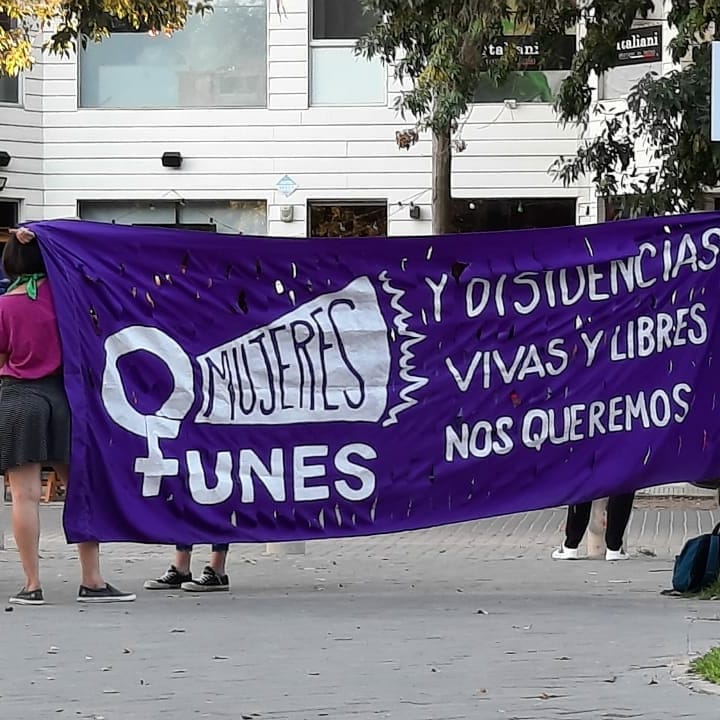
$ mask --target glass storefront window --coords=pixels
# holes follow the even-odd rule
[[[162,34],[156,36],[140,31],[115,32],[100,43],[90,43],[80,54],[80,106],[91,108],[180,108],[203,107],[262,107],[267,105],[267,0],[215,0],[213,12],[190,17],[185,28],[169,37]]]

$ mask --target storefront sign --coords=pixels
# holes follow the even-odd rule
[[[720,141],[720,42],[712,42],[712,49],[711,89],[711,139],[714,143]]]
[[[490,60],[501,57],[506,53],[509,46],[515,47],[519,56],[518,69],[523,70],[569,70],[576,50],[576,39],[574,35],[563,35],[555,44],[551,52],[545,47],[545,57],[543,57],[543,49],[538,39],[532,36],[508,36],[502,43],[489,46],[487,50],[487,55]]]
[[[617,43],[618,59],[617,66],[623,66],[658,62],[662,61],[662,25],[656,25],[633,28],[629,36]]]

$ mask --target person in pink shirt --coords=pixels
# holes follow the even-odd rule
[[[21,605],[40,605],[45,603],[39,572],[39,558],[41,475],[43,466],[51,466],[61,480],[67,482],[70,450],[70,414],[62,377],[62,350],[50,286],[47,281],[44,263],[38,242],[31,230],[22,229],[11,232],[2,257],[3,270],[11,282],[7,292],[0,298],[0,472],[8,477],[12,495],[12,517],[13,531],[25,575],[24,587],[10,598],[10,602]],[[78,545],[82,576],[77,601],[85,603],[135,601],[135,595],[121,591],[104,581],[100,569],[98,543],[86,542]]]

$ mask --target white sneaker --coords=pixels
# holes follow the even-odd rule
[[[622,549],[615,551],[608,549],[607,548],[605,557],[606,561],[616,561],[627,560],[630,556]]]
[[[578,560],[578,549],[567,548],[564,544],[562,546],[554,551],[551,556],[554,560]]]

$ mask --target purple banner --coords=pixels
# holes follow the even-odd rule
[[[720,214],[702,214],[560,229],[438,237],[333,240],[253,238],[64,221],[35,223],[45,254],[64,347],[66,384],[73,415],[71,483],[64,516],[68,539],[165,543],[268,542],[395,532],[559,505],[669,482],[702,480],[720,472],[717,353],[720,349],[719,288]]]

